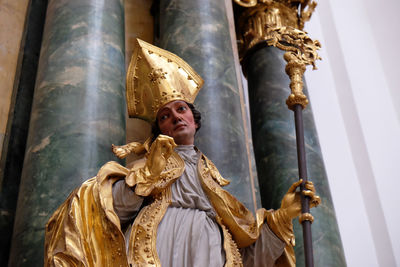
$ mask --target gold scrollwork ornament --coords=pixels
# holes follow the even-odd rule
[[[290,84],[291,92],[286,102],[290,110],[293,110],[295,105],[300,104],[304,110],[308,104],[308,100],[303,91],[303,76],[307,65],[312,65],[314,70],[317,69],[314,61],[322,59],[317,52],[321,47],[319,40],[313,40],[309,38],[306,32],[290,27],[278,27],[270,29],[269,30],[271,38],[267,40],[268,45],[276,47],[287,52],[284,54],[284,58],[287,63],[285,70],[290,78],[291,82]]]
[[[305,22],[309,21],[314,10],[317,5],[316,1],[304,0],[234,0],[235,3],[241,6],[249,8],[254,7],[258,5],[265,5],[269,7],[275,4],[281,4],[293,9],[298,9],[299,7],[298,17],[297,17],[299,29],[303,29]]]

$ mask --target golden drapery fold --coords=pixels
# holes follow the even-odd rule
[[[122,256],[125,252],[125,244],[123,235],[120,229],[119,219],[113,209],[112,198],[112,184],[116,181],[123,178],[128,174],[128,170],[115,162],[109,162],[102,167],[97,176],[86,181],[77,189],[73,191],[67,199],[56,211],[50,219],[46,226],[45,245],[45,266],[128,266],[127,258]]]

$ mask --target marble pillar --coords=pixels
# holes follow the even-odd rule
[[[254,174],[251,170],[251,156],[245,130],[246,125],[242,108],[244,104],[240,94],[235,68],[234,56],[232,48],[226,9],[225,1],[201,0],[194,1],[180,0],[160,0],[159,5],[159,10],[156,14],[156,44],[180,56],[192,66],[204,79],[205,83],[194,104],[202,114],[202,125],[195,139],[195,143],[215,164],[223,176],[232,182],[226,188],[249,208],[254,211],[257,202],[258,186]]]
[[[297,160],[294,121],[294,113],[288,109],[285,102],[290,93],[290,81],[285,72],[286,63],[283,58],[283,51],[273,47],[265,47],[256,51],[249,58],[244,67],[247,72],[253,138],[262,202],[264,207],[277,209],[280,205],[280,201],[292,183],[298,179]],[[314,182],[315,187],[322,200],[321,206],[311,211],[315,219],[312,228],[315,266],[346,266],[343,250],[328,183],[313,117],[311,104],[303,111],[308,178]],[[304,266],[303,242],[301,226],[296,219],[294,222],[296,239],[296,244],[295,248],[297,261],[297,266]]]
[[[120,144],[125,142],[125,104],[124,29],[124,9],[122,0],[95,1],[91,0],[51,0],[48,5],[38,73],[37,77],[25,158],[19,193],[9,266],[43,266],[44,226],[54,211],[67,197],[71,191],[85,180],[95,175],[101,165],[110,160],[115,160],[110,148],[112,143]]]
[[[15,16],[25,21],[25,32],[23,40],[20,46],[14,46],[13,49],[20,49],[20,63],[17,67],[14,83],[14,90],[10,110],[8,116],[7,137],[4,143],[3,149],[2,160],[0,164],[0,262],[0,266],[7,266],[13,229],[15,213],[24,157],[30,117],[34,89],[44,24],[47,5],[47,0],[35,0],[30,3],[26,17]],[[12,26],[14,21],[10,20],[9,28],[15,30],[9,32],[5,37],[12,39],[19,34]],[[4,65],[0,69],[7,70]],[[1,92],[2,97],[6,95]],[[7,77],[15,77],[11,75]]]

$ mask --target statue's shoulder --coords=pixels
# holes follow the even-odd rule
[[[213,162],[209,159],[202,153],[201,154],[199,162],[199,166],[200,173],[204,174],[208,174],[221,186],[225,186],[229,184],[231,182],[230,181],[222,177],[222,176],[217,168]]]

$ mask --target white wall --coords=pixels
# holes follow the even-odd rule
[[[319,1],[317,9],[309,23],[305,24],[311,38],[320,40],[323,46],[320,54],[324,61],[317,62],[318,70],[312,72],[310,67],[305,74],[327,172],[348,266],[400,266],[400,210],[397,206],[400,201],[400,193],[397,192],[400,187],[400,173],[398,169],[400,148],[400,73],[398,65],[400,54],[396,49],[400,40],[396,27],[400,22],[395,13],[400,9],[400,3],[393,0],[376,1],[358,0],[346,1],[340,0]]]

